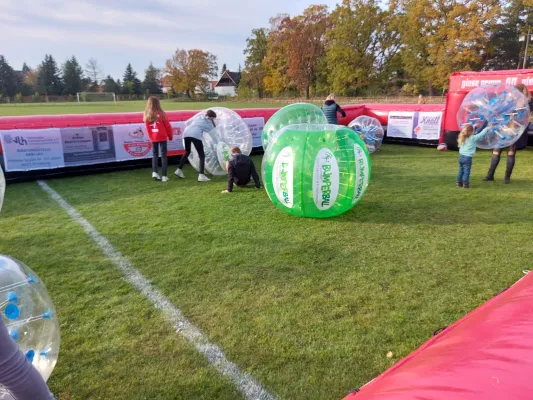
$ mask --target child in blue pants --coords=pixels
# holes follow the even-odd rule
[[[489,131],[489,127],[483,129],[480,133],[476,134],[472,124],[465,124],[462,129],[459,136],[458,141],[460,157],[459,158],[459,169],[456,186],[461,187],[466,189],[470,188],[470,175],[473,157],[477,150],[476,143],[484,138]]]

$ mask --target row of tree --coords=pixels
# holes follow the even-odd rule
[[[42,63],[34,70],[24,63],[21,71],[15,71],[9,64],[4,56],[0,55],[0,97],[13,97],[17,95],[27,96],[37,93],[43,95],[76,95],[76,93],[88,91],[97,92],[101,90],[105,92],[112,92],[117,94],[138,95],[145,93],[156,94],[162,93],[161,86],[161,71],[151,63],[145,71],[145,77],[143,81],[140,80],[130,64],[126,67],[121,83],[120,79],[116,81],[109,75],[102,81],[102,70],[98,63],[95,59],[90,59],[83,69],[74,56],[68,60],[59,68],[52,55],[46,55]]]
[[[377,0],[343,0],[331,13],[325,5],[313,5],[297,16],[282,14],[270,19],[270,28],[254,29],[247,41],[245,69],[238,94],[249,92],[259,96],[270,95],[276,96],[287,92],[324,93],[330,90],[343,95],[353,95],[368,92],[389,92],[396,89],[413,94],[420,90],[431,95],[446,88],[450,73],[460,70],[516,69],[521,62],[520,55],[525,53],[525,42],[519,41],[521,36],[532,33],[533,0],[457,0],[453,1],[433,0],[391,0],[386,4]]]

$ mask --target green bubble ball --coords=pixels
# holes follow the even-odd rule
[[[369,154],[363,141],[353,130],[346,127],[324,124],[300,124],[286,127],[273,137],[263,159],[262,172],[265,189],[274,205],[290,215],[314,218],[331,218],[347,212],[361,200],[367,189],[371,173],[371,166]]]
[[[273,137],[282,129],[290,125],[303,124],[328,124],[326,117],[321,109],[314,104],[304,103],[296,103],[282,108],[271,117],[264,126],[261,138],[263,147],[265,151]]]

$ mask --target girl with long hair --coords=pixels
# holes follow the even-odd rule
[[[153,172],[151,177],[155,180],[161,180],[164,182],[168,182],[167,171],[168,166],[167,149],[167,140],[173,140],[173,130],[168,120],[166,113],[162,110],[159,98],[152,96],[150,96],[147,102],[144,114],[144,120],[147,133],[152,144],[153,155],[152,160],[152,166]],[[161,155],[162,163],[162,179],[158,173],[158,163],[159,155]]]

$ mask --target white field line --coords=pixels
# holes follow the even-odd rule
[[[207,360],[219,373],[233,382],[245,399],[250,400],[273,400],[276,398],[266,390],[249,374],[241,371],[237,365],[227,359],[222,349],[209,341],[207,337],[186,318],[179,309],[174,306],[156,287],[152,286],[142,274],[118,251],[114,247],[107,238],[100,234],[91,223],[87,220],[44,181],[37,181],[41,188],[68,213],[71,219],[81,226],[89,237],[98,245],[106,257],[121,270],[126,280],[130,283],[150,301],[156,309],[160,310],[176,330],[180,334],[202,354]]]

